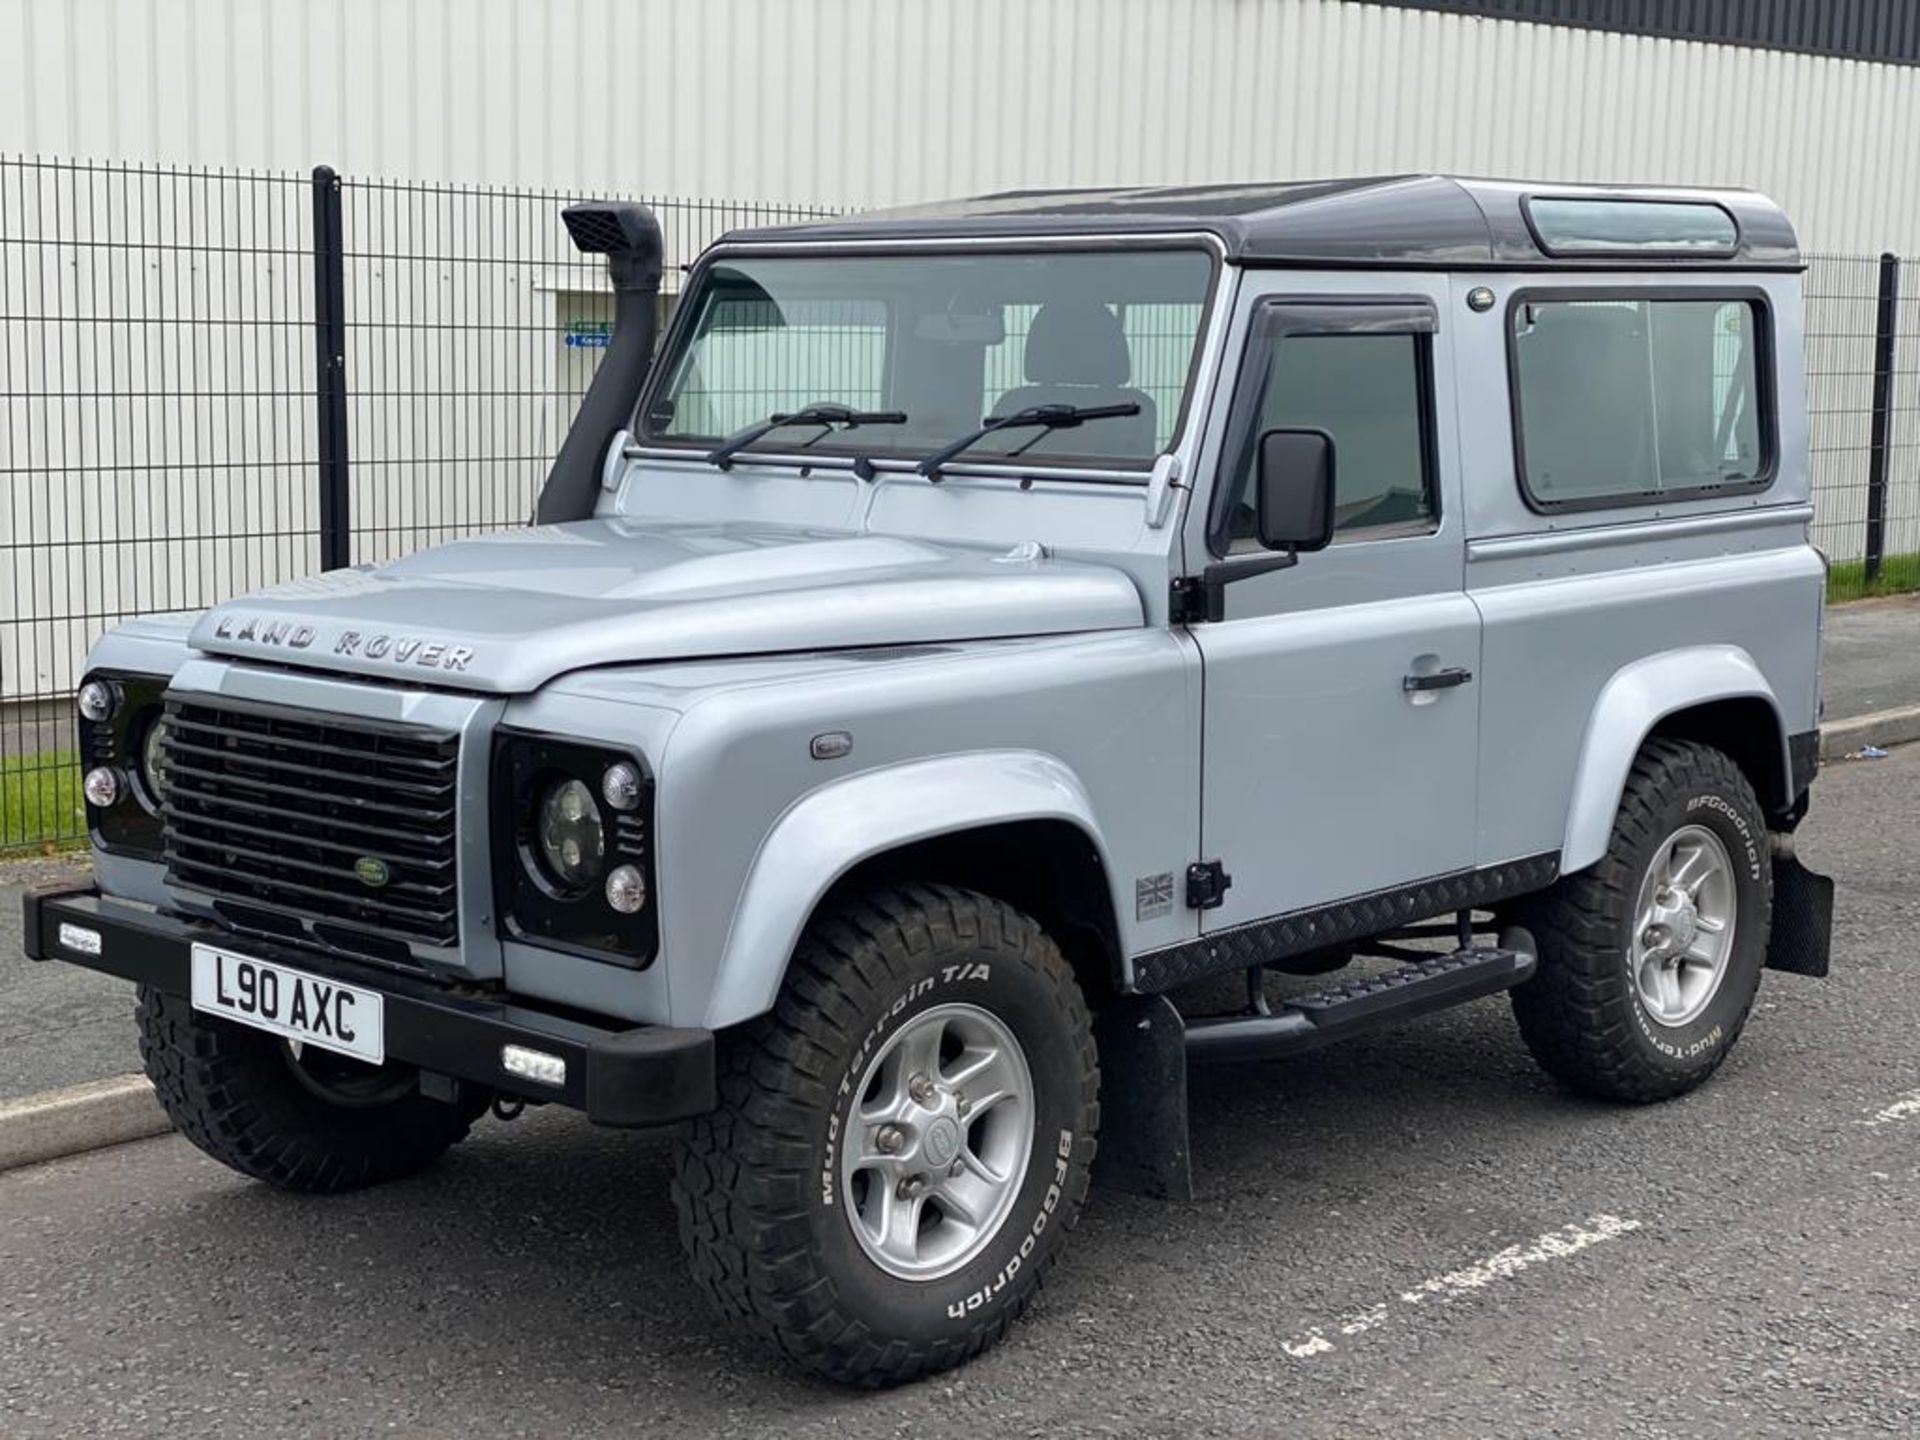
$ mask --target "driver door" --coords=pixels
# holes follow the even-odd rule
[[[1333,438],[1336,531],[1331,545],[1288,568],[1240,579],[1225,591],[1225,619],[1191,627],[1205,666],[1202,857],[1220,862],[1233,881],[1221,904],[1201,916],[1205,933],[1406,887],[1472,867],[1475,849],[1480,633],[1478,610],[1463,591],[1464,549],[1444,278],[1362,277],[1363,285],[1389,282],[1391,294],[1355,290],[1352,277],[1285,276],[1284,290],[1255,300],[1202,537],[1189,533],[1188,555],[1259,552],[1252,525],[1253,466],[1260,433],[1277,427],[1322,429]]]

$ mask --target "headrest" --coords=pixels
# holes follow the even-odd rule
[[[1110,309],[1096,301],[1048,302],[1037,312],[1028,330],[1024,360],[1025,377],[1029,383],[1112,387],[1125,385],[1130,377],[1130,355],[1121,321]]]

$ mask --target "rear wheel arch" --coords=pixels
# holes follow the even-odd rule
[[[1648,740],[1666,739],[1704,744],[1727,754],[1739,766],[1769,816],[1787,811],[1793,803],[1786,751],[1787,737],[1779,713],[1769,699],[1754,694],[1692,705],[1663,717],[1647,736]]]
[[[1584,870],[1605,855],[1631,767],[1649,743],[1662,739],[1709,745],[1728,754],[1741,768],[1769,816],[1783,815],[1791,808],[1787,732],[1776,696],[1764,673],[1746,650],[1715,644],[1671,651],[1641,659],[1617,671],[1599,693],[1579,754],[1570,795],[1562,853],[1562,873]]]

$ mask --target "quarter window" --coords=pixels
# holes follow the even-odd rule
[[[1716,298],[1522,298],[1512,307],[1512,360],[1523,487],[1531,503],[1545,509],[1622,505],[1766,485],[1771,473],[1771,424],[1761,362],[1766,334],[1763,310],[1751,300]]]

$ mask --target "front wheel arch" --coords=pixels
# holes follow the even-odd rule
[[[875,769],[833,782],[805,795],[776,820],[761,845],[739,894],[718,966],[695,994],[681,993],[692,968],[676,970],[673,1009],[687,1023],[718,1030],[750,1020],[771,1008],[804,929],[857,870],[870,866],[870,877],[888,869],[928,880],[932,872],[903,870],[900,857],[914,850],[943,860],[961,851],[986,848],[994,837],[1071,836],[1072,854],[1093,857],[1106,904],[1080,907],[1104,918],[1082,933],[1105,934],[1117,956],[1117,907],[1112,868],[1087,791],[1071,768],[1058,758],[1038,751],[974,751]],[[986,893],[1008,899],[1005,880],[982,884],[977,875],[969,882]],[[1071,949],[1073,928],[1066,927],[1059,943]]]

